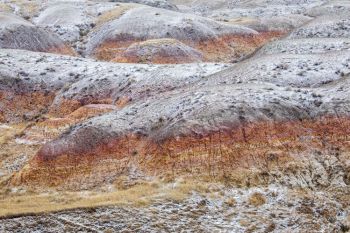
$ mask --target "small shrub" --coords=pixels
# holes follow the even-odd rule
[[[229,198],[225,200],[225,204],[229,206],[230,207],[232,207],[236,205],[236,200],[233,198]]]
[[[266,199],[264,195],[260,193],[256,192],[254,193],[250,196],[248,201],[250,205],[256,206],[257,207],[265,204],[266,203]]]

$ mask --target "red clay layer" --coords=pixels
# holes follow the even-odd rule
[[[0,91],[0,98],[1,102],[4,107],[0,111],[0,122],[12,121],[16,121],[31,120],[37,116],[41,114],[46,112],[49,106],[52,102],[54,98],[54,94],[52,93],[35,92],[29,93],[16,93],[9,91]],[[29,116],[28,113],[32,112],[33,114]]]
[[[50,146],[44,146],[38,153],[36,157],[36,161],[43,165],[53,162],[53,164],[73,160],[79,163],[80,160],[97,160],[108,157],[117,158],[122,158],[135,155],[143,156],[151,154],[155,156],[174,155],[190,151],[196,154],[206,153],[214,148],[218,148],[222,146],[227,149],[232,148],[236,148],[236,145],[261,145],[268,150],[274,147],[285,150],[305,150],[309,148],[321,148],[327,145],[342,146],[347,143],[347,138],[350,132],[350,118],[342,118],[331,117],[314,120],[309,120],[289,122],[267,122],[253,123],[239,126],[232,129],[220,132],[213,132],[202,135],[190,135],[167,139],[162,141],[156,139],[133,134],[125,136],[104,138],[93,145],[88,145],[89,141],[95,142],[95,140],[87,140],[84,148],[79,148],[72,146],[68,153],[66,148],[57,149],[50,149]],[[83,138],[78,140],[85,140]]]
[[[113,100],[109,98],[86,98],[77,100],[71,99],[61,99],[58,105],[52,105],[55,98],[56,94],[55,92],[26,92],[0,91],[0,101],[4,107],[0,109],[0,122],[14,122],[27,121],[32,120],[33,117],[38,117],[43,114],[48,114],[53,117],[65,117],[79,109],[87,105],[92,104],[102,104],[113,105]],[[124,98],[120,98],[115,104],[116,107],[122,107],[128,104],[130,100],[129,96]],[[29,112],[32,116],[27,116]],[[84,109],[87,110],[93,110],[91,109]]]

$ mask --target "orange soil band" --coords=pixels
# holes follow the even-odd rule
[[[106,179],[113,179],[127,170],[131,163],[136,166],[146,174],[153,175],[182,174],[201,175],[210,174],[224,176],[238,169],[247,169],[257,166],[270,166],[274,164],[280,166],[289,161],[296,159],[303,154],[313,153],[317,151],[328,153],[334,150],[338,151],[350,149],[350,141],[349,135],[350,127],[350,117],[328,117],[323,119],[312,120],[281,122],[261,122],[242,125],[225,131],[208,133],[204,135],[189,135],[165,140],[160,142],[136,135],[130,135],[109,140],[107,144],[99,145],[90,151],[83,154],[63,154],[52,160],[45,159],[45,154],[38,153],[26,168],[13,176],[10,183],[34,186],[65,186],[67,181],[73,182],[79,181],[80,186],[84,181],[91,184],[102,182]],[[98,174],[98,179],[94,178]]]
[[[102,158],[123,158],[135,155],[144,156],[148,155],[159,156],[175,155],[190,151],[196,154],[208,153],[211,149],[217,149],[221,147],[230,148],[236,148],[237,146],[249,147],[254,146],[264,148],[269,151],[272,148],[289,151],[294,150],[306,150],[309,148],[322,148],[327,145],[331,144],[335,146],[343,146],[347,143],[350,131],[350,118],[344,118],[329,117],[316,120],[310,120],[286,122],[264,122],[247,124],[243,126],[239,126],[232,129],[219,132],[211,132],[204,135],[190,135],[172,138],[161,141],[157,141],[148,137],[140,136],[133,134],[116,138],[111,138],[107,143],[99,144],[90,151],[83,154],[78,153],[85,150],[82,148],[78,148],[70,154],[55,154],[56,158],[49,162],[44,152],[40,150],[36,157],[36,162],[44,166],[49,163],[52,165],[58,163],[62,165],[67,161],[71,161],[78,162],[86,160],[99,160]]]
[[[102,177],[115,176],[127,168],[130,161],[137,165],[144,172],[152,175],[167,174],[171,172],[181,174],[205,174],[209,171],[228,174],[236,169],[248,168],[256,166],[263,166],[270,163],[282,163],[298,158],[300,154],[315,153],[315,151],[328,152],[333,149],[340,150],[349,149],[350,145],[349,133],[350,129],[350,117],[329,117],[321,119],[312,120],[281,122],[261,122],[242,125],[225,131],[208,133],[204,135],[190,135],[168,139],[160,142],[136,135],[130,135],[109,140],[107,144],[99,145],[90,151],[83,154],[62,154],[53,160],[45,160],[45,155],[40,151],[31,162],[29,167],[15,176],[12,182],[24,184],[49,185],[62,185],[66,179],[72,179],[85,174],[89,175],[92,171],[98,172],[96,169],[102,169]]]
[[[0,120],[2,119],[3,122],[8,121],[14,121],[31,120],[29,119],[25,119],[27,114],[31,112],[35,113],[33,117],[42,113],[45,113],[52,102],[54,98],[54,94],[52,93],[35,92],[29,93],[16,93],[9,91],[0,91],[0,101],[4,107],[0,109]]]
[[[80,109],[82,107],[89,104],[106,104],[111,105],[113,101],[109,98],[103,99],[95,99],[91,98],[82,100],[66,99],[62,99],[58,105],[52,106],[56,93],[52,92],[29,92],[17,93],[10,91],[0,91],[0,101],[4,107],[0,109],[0,122],[14,122],[29,121],[34,119],[30,119],[47,113],[54,117],[65,117],[79,109],[85,112],[75,113],[82,115],[86,114],[89,115],[94,115],[93,111],[95,109]],[[123,106],[127,104],[126,100],[121,102],[117,102],[115,106]],[[34,116],[26,116],[29,113]]]

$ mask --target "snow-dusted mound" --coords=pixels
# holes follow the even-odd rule
[[[32,51],[51,52],[65,54],[74,54],[73,50],[69,47],[65,45],[65,43],[52,33],[44,30],[35,26],[29,22],[17,16],[10,13],[0,13],[0,48],[19,49],[31,50]]]

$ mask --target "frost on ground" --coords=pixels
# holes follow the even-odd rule
[[[350,3],[344,0],[133,0],[114,1],[100,0],[46,1],[0,0],[0,232],[276,232],[311,232],[338,233],[350,231],[350,139]]]

